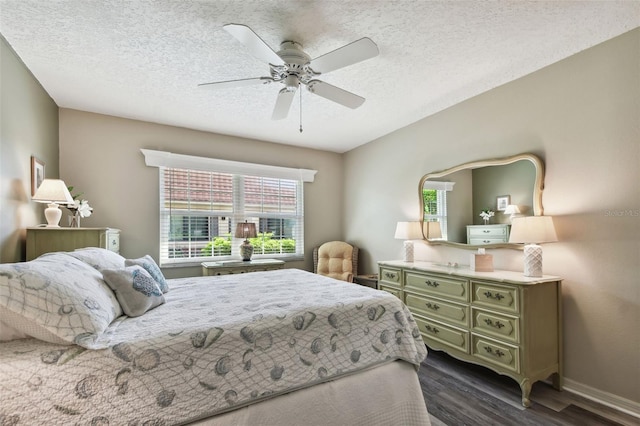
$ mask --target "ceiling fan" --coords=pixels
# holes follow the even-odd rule
[[[222,27],[245,46],[254,57],[269,64],[270,70],[270,77],[259,77],[204,83],[197,86],[214,89],[264,84],[275,82],[285,85],[279,92],[272,115],[272,120],[286,119],[296,91],[302,83],[310,92],[347,107],[354,109],[362,105],[365,99],[345,90],[316,79],[319,75],[369,59],[378,55],[379,51],[377,45],[370,39],[365,37],[311,60],[309,55],[302,50],[302,46],[294,41],[285,41],[281,43],[280,49],[277,53],[267,44],[249,27],[241,24],[227,24]]]

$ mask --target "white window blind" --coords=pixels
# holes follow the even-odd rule
[[[289,171],[287,176],[297,176],[298,179],[282,178],[270,176],[259,176],[240,173],[242,163],[234,163],[236,173],[214,170],[188,169],[168,166],[166,160],[163,165],[149,164],[159,167],[160,187],[160,264],[166,266],[215,260],[236,259],[240,258],[239,247],[243,239],[234,238],[236,224],[246,221],[255,223],[259,236],[250,240],[254,248],[253,258],[302,258],[304,251],[304,226],[303,181],[298,169],[277,168]],[[260,165],[251,164],[251,171],[259,170]],[[315,171],[306,171],[308,176],[314,177]],[[207,166],[215,166],[215,161]],[[148,161],[147,152],[143,151]],[[197,161],[188,164],[195,165]]]
[[[447,192],[452,191],[455,184],[455,182],[445,181],[440,181],[426,180],[423,185],[424,215],[424,221],[431,221],[440,222],[440,226],[442,237],[442,239],[447,239]]]

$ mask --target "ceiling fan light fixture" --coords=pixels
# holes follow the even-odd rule
[[[298,88],[300,83],[299,80],[298,76],[291,74],[285,78],[285,82],[284,83],[287,91],[291,92],[295,92]]]

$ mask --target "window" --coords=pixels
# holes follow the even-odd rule
[[[249,239],[254,248],[253,258],[302,258],[304,251],[304,235],[303,182],[312,180],[315,171],[280,168],[173,154],[158,151],[142,150],[148,165],[159,167],[160,185],[160,263],[164,266],[215,260],[236,259],[240,257],[239,248],[242,240],[234,237],[235,224],[246,221],[255,223],[259,236]],[[242,173],[248,170],[252,174]]]
[[[435,181],[429,180],[424,182],[423,189],[424,222],[438,222],[440,226],[424,226],[427,238],[442,239],[447,240],[447,192],[452,190],[456,182],[442,181]],[[433,237],[429,236],[433,231]]]

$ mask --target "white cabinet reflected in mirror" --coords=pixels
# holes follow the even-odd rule
[[[532,154],[522,154],[507,158],[466,163],[446,170],[425,174],[419,184],[421,214],[424,222],[423,233],[425,239],[431,243],[449,245],[473,249],[480,247],[504,247],[521,248],[521,245],[508,243],[511,220],[513,216],[522,216],[543,215],[542,194],[544,183],[544,167],[540,159]]]

